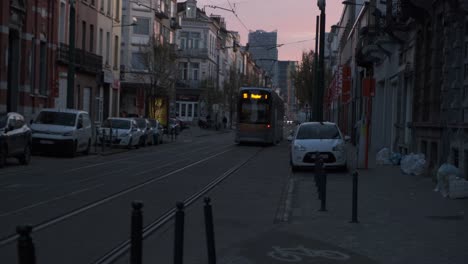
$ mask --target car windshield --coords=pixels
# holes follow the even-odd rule
[[[302,125],[299,129],[296,139],[340,139],[341,137],[339,131],[336,126],[337,125],[327,124],[308,124],[310,125],[305,124],[307,125]]]
[[[130,121],[128,120],[122,120],[110,119],[106,119],[102,125],[103,128],[107,128],[124,129],[130,129]]]
[[[37,117],[34,123],[43,124],[55,125],[68,126],[75,126],[75,124],[76,114],[72,113],[57,112],[47,111],[42,111]]]
[[[2,128],[6,127],[7,119],[7,115],[0,115],[0,128]]]

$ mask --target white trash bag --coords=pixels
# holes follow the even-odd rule
[[[421,175],[425,170],[427,166],[424,154],[417,154],[411,153],[402,157],[400,164],[400,167],[403,172],[403,173],[413,175]]]
[[[447,197],[449,194],[449,187],[451,182],[455,181],[461,177],[462,175],[461,171],[456,167],[454,165],[447,163],[443,163],[439,168],[437,172],[437,185],[434,191],[439,192],[440,192],[443,197]]]
[[[392,163],[390,159],[390,154],[391,154],[389,149],[387,148],[383,148],[377,153],[376,158],[376,163],[379,165],[391,165]]]

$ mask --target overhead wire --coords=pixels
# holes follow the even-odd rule
[[[231,0],[227,0],[228,3],[230,7],[232,12],[236,17],[242,25],[247,31],[251,31],[250,30],[244,23],[240,18],[234,9],[230,1]]]

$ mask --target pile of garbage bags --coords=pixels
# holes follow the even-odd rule
[[[377,164],[382,165],[400,165],[401,170],[406,174],[415,175],[419,175],[423,174],[427,166],[424,154],[417,154],[411,153],[407,155],[402,156],[400,153],[392,152],[387,148],[383,148],[377,153],[376,160]]]
[[[377,155],[376,160],[377,164],[382,165],[399,165],[402,157],[400,153],[391,152],[388,148],[384,148],[378,152]]]
[[[437,185],[434,191],[440,192],[443,197],[449,197],[453,199],[456,198],[463,198],[468,197],[468,181],[464,180],[462,171],[453,165],[448,163],[443,163],[440,167],[437,172]]]

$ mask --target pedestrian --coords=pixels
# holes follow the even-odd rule
[[[223,116],[222,122],[223,122],[224,129],[226,129],[227,125],[227,120],[226,116]]]

